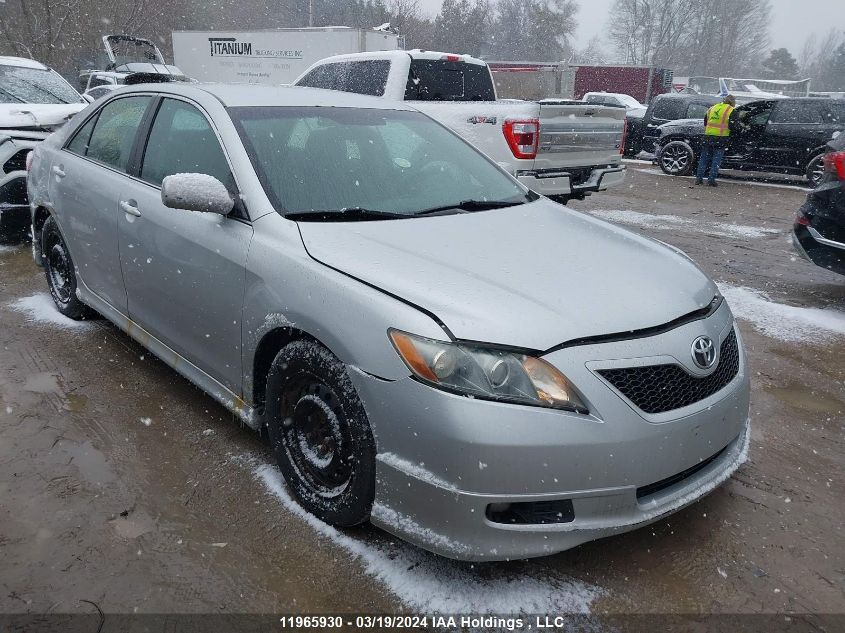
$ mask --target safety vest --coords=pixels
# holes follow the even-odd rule
[[[726,137],[730,135],[729,124],[730,116],[734,109],[734,107],[726,103],[718,103],[710,108],[707,113],[706,120],[705,135],[712,136]]]

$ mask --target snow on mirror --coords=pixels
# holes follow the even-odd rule
[[[169,208],[229,215],[235,205],[231,195],[222,182],[210,175],[195,173],[182,173],[165,177],[162,183],[161,195],[162,203]]]

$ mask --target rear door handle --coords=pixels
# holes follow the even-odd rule
[[[53,166],[52,170],[54,174],[60,178],[62,178],[66,176],[66,174],[61,167],[57,166]]]
[[[120,201],[119,204],[120,208],[126,213],[133,216],[137,217],[141,217],[141,214],[138,208],[130,201]]]

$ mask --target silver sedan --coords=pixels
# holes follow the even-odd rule
[[[368,521],[420,546],[455,559],[489,560],[543,555],[647,524],[694,501],[725,480],[744,461],[748,443],[749,378],[742,343],[731,313],[714,284],[681,252],[551,202],[533,193],[449,130],[406,105],[363,96],[308,89],[164,84],[120,89],[96,102],[35,150],[28,179],[36,253],[58,310],[74,319],[103,315],[257,430],[266,428],[280,468],[300,504],[328,523],[348,527]]]

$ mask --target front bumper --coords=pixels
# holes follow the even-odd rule
[[[378,447],[376,496],[371,521],[385,530],[440,555],[465,560],[499,560],[540,556],[562,551],[591,540],[634,529],[692,503],[725,480],[744,461],[748,442],[749,381],[743,353],[737,376],[719,392],[692,405],[665,414],[645,415],[603,381],[595,369],[612,363],[644,362],[667,358],[667,353],[656,357],[653,349],[664,349],[682,365],[678,349],[689,355],[689,343],[704,332],[721,341],[733,326],[729,309],[724,304],[713,316],[654,337],[564,349],[545,356],[572,379],[588,403],[590,415],[471,399],[435,390],[409,378],[390,383],[358,372],[350,373],[369,415]],[[508,523],[490,519],[491,505],[570,501],[574,516],[565,523]],[[680,473],[690,473],[677,481],[670,480]]]
[[[548,196],[562,196],[583,197],[591,193],[605,190],[609,187],[623,183],[626,167],[621,166],[587,168],[587,173],[582,175],[585,169],[573,170],[560,169],[550,170],[521,170],[516,172],[516,177],[524,184],[537,193]]]

